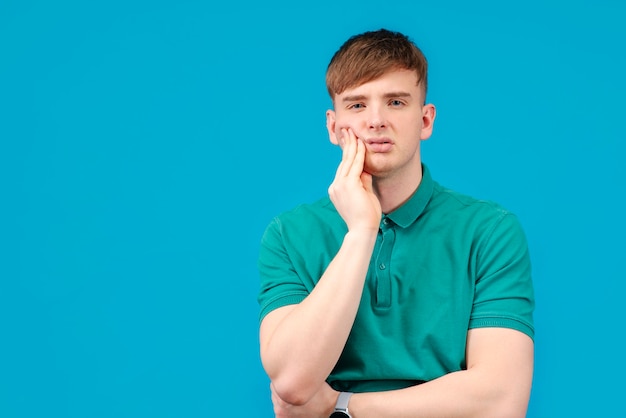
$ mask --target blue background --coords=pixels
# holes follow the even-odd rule
[[[528,417],[624,416],[626,407],[623,401],[626,345],[624,341],[625,220],[624,185],[626,69],[624,7],[617,1],[434,2],[232,2],[227,5],[196,1],[74,1],[46,2],[2,0],[0,12],[0,417],[151,417],[272,416],[267,379],[258,358],[256,258],[260,237],[267,223],[279,212],[325,195],[340,154],[327,140],[324,113],[330,104],[324,85],[324,69],[335,50],[352,34],[382,27],[405,32],[421,46],[430,61],[429,100],[438,106],[434,136],[423,144],[423,158],[439,183],[474,196],[497,201],[519,215],[531,245],[536,293],[536,372]]]

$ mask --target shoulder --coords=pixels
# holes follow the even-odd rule
[[[511,213],[510,211],[495,201],[489,200],[481,199],[444,187],[435,182],[433,196],[431,203],[436,207],[441,206],[448,208],[450,210],[456,210],[460,211],[465,210],[480,212],[491,215],[499,215],[503,216]]]
[[[324,197],[312,203],[304,203],[285,211],[274,217],[266,229],[265,236],[276,234],[284,237],[305,237],[325,231],[344,228],[345,224],[328,197]]]
[[[492,200],[481,199],[447,188],[435,183],[433,194],[427,210],[431,217],[449,225],[452,229],[462,226],[463,230],[475,236],[479,235],[486,238],[492,235],[495,230],[502,230],[515,235],[523,235],[523,231],[517,215],[499,203]]]
[[[490,200],[482,199],[447,188],[435,183],[432,199],[429,205],[429,210],[436,212],[447,218],[456,217],[463,219],[470,223],[499,223],[505,218],[517,219],[514,213],[497,202]]]
[[[324,197],[312,203],[303,203],[281,213],[274,218],[272,222],[281,225],[299,225],[304,223],[321,221],[338,216],[338,214],[334,206],[328,197]]]

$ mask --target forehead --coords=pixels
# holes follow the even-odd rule
[[[335,100],[343,100],[348,97],[355,96],[384,96],[390,93],[401,92],[405,95],[407,94],[419,98],[422,96],[421,89],[418,83],[418,76],[415,70],[395,69],[385,73],[381,76],[375,79],[365,82],[353,87],[348,88],[341,93],[336,95]]]

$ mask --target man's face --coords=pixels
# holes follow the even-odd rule
[[[351,129],[357,137],[363,140],[366,146],[365,171],[378,178],[391,177],[404,173],[412,173],[421,167],[420,148],[420,141],[430,137],[435,116],[435,109],[433,105],[424,105],[424,95],[421,86],[417,86],[417,72],[406,70],[393,70],[377,79],[347,90],[334,97],[334,110],[327,110],[327,126],[331,142],[343,148],[344,141],[342,129]]]

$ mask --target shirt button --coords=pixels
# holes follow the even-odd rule
[[[384,263],[380,263],[382,264],[379,264],[379,269],[382,270],[386,269],[386,265]]]
[[[383,224],[387,225],[389,222],[388,218],[384,218],[383,220]]]

